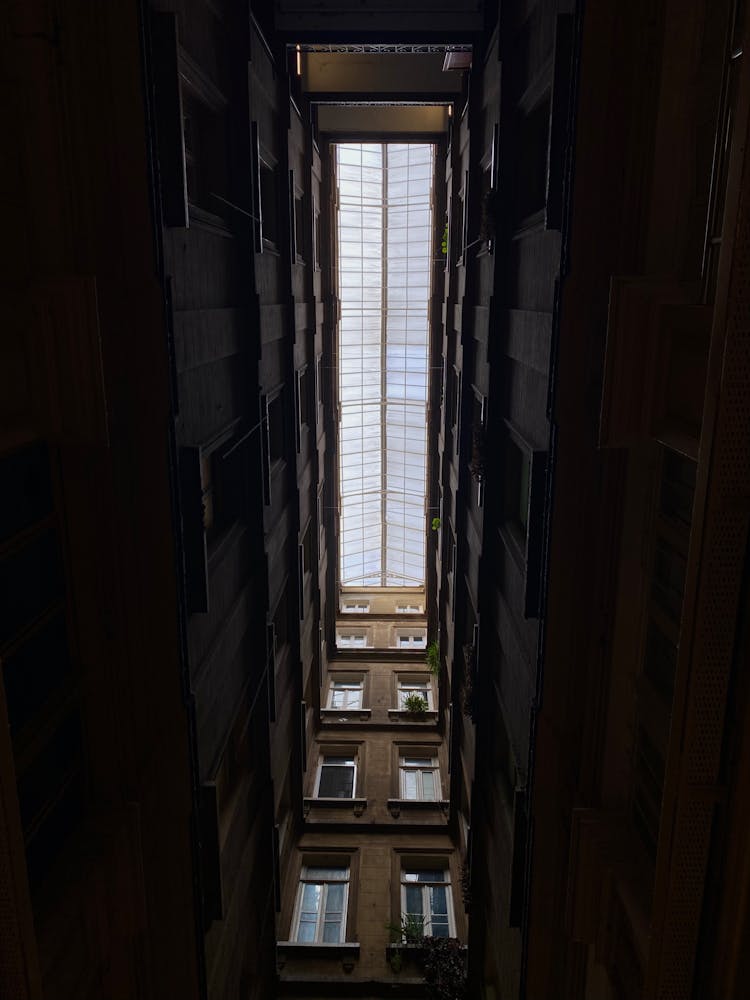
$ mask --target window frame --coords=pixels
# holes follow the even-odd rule
[[[317,765],[313,798],[346,802],[354,801],[357,797],[358,757],[356,749],[350,750],[349,748],[337,750],[333,748],[326,747],[320,751]],[[321,796],[320,787],[323,771],[325,766],[334,767],[352,767],[352,791],[350,796]],[[332,764],[325,764],[326,760],[346,760],[346,763]],[[351,764],[347,763],[351,759]]]
[[[345,614],[366,614],[370,613],[370,601],[364,601],[360,602],[356,600],[352,601],[341,600],[340,613]]]
[[[450,877],[450,868],[444,864],[433,869],[429,868],[424,864],[409,864],[403,858],[400,871],[400,917],[402,921],[408,918],[409,912],[406,906],[406,886],[419,886],[422,890],[422,906],[424,922],[424,937],[433,936],[433,928],[432,911],[429,905],[429,889],[436,886],[443,886],[446,890],[446,910],[448,938],[456,938],[456,928],[455,913],[453,904],[452,883]],[[405,875],[442,871],[443,877],[441,881],[434,880],[429,882],[407,881]]]
[[[362,711],[364,708],[364,675],[358,675],[356,679],[352,676],[331,678],[329,682],[328,695],[325,708],[331,711],[339,711],[343,712],[352,711]],[[337,685],[341,686],[342,690],[346,691],[355,689],[359,691],[359,704],[355,706],[353,705],[335,706],[333,703],[333,696]]]
[[[351,880],[351,864],[320,865],[303,864],[300,870],[291,927],[290,942],[303,945],[341,944],[346,942],[349,896],[349,888]],[[310,884],[323,886],[316,914],[315,935],[312,941],[300,940],[299,935],[301,921],[304,886]],[[331,884],[344,886],[339,935],[338,941],[328,942],[324,941],[326,905],[328,896],[328,888]],[[346,873],[344,878],[323,878],[317,879],[310,877],[309,873],[317,870],[340,871]]]
[[[399,770],[399,795],[401,800],[407,802],[430,802],[439,803],[442,799],[442,782],[440,772],[439,758],[437,754],[423,754],[419,749],[411,755],[405,752],[407,748],[402,746],[399,750],[398,766]],[[424,795],[423,773],[428,771],[433,774],[435,796],[431,798]],[[410,797],[407,793],[405,778],[406,772],[415,772],[417,776],[416,787],[417,793],[416,797]],[[408,764],[409,760],[422,762],[422,764]],[[426,762],[429,766],[423,766]]]
[[[395,632],[394,639],[394,648],[398,649],[421,650],[426,650],[427,646],[427,632],[426,628],[415,628],[408,631],[404,631],[400,629]],[[405,642],[402,640],[409,640]]]
[[[422,689],[426,693],[427,707],[426,711],[434,711],[433,705],[434,701],[432,682],[428,674],[424,681],[413,681],[409,675],[397,675],[396,680],[396,706],[398,711],[406,711],[402,703],[408,695],[415,693],[420,694],[423,698]]]
[[[365,629],[361,630],[348,630],[344,632],[337,630],[336,639],[336,647],[342,649],[367,649],[372,648],[369,644],[369,631]],[[354,639],[361,639],[365,640],[361,644],[348,641]]]

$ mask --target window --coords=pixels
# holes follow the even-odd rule
[[[438,761],[436,757],[401,756],[399,760],[400,780],[400,794],[403,799],[415,801],[438,801],[441,797],[441,793]]]
[[[518,153],[517,157],[518,181],[515,203],[517,223],[521,224],[531,216],[545,208],[547,180],[550,104],[549,96],[518,121]]]
[[[293,928],[293,939],[301,943],[339,943],[345,940],[345,932],[349,876],[349,867],[322,867],[304,866],[301,872]]]
[[[278,214],[278,198],[277,191],[276,168],[268,162],[261,159],[259,164],[260,170],[260,184],[261,220],[262,239],[273,246],[277,246],[279,229]]]
[[[343,754],[341,755],[325,755],[320,758],[316,794],[316,798],[334,798],[349,799],[354,797],[356,782],[356,757],[352,754]]]
[[[343,709],[358,710],[363,708],[363,678],[358,679],[336,680],[331,682],[329,694],[329,709]]]
[[[337,637],[337,646],[340,648],[367,648],[367,637],[365,633],[353,633],[349,634],[339,634]]]
[[[339,575],[343,587],[418,587],[424,585],[426,547],[424,511],[426,493],[430,308],[434,229],[432,210],[433,146],[426,144],[344,144],[334,147],[338,198],[337,227],[339,320],[337,334],[339,502]]]
[[[221,196],[226,196],[228,187],[227,162],[227,127],[226,116],[217,108],[210,106],[186,86],[183,93],[183,120],[185,161],[188,196],[190,204],[217,215],[226,214],[226,203]]]
[[[432,709],[432,686],[429,680],[421,681],[415,681],[404,679],[399,679],[397,683],[398,709],[405,710],[405,703],[408,698],[415,695],[422,698],[427,704],[428,711]]]
[[[342,613],[368,613],[370,610],[369,602],[351,602],[347,601],[342,603]]]
[[[272,465],[283,458],[284,454],[284,407],[283,392],[279,392],[275,396],[268,398],[266,404],[267,408],[266,415],[267,425],[266,429],[269,464]]]
[[[402,918],[412,924],[420,924],[425,936],[442,937],[450,937],[455,936],[449,872],[445,870],[435,869],[411,869],[403,868],[401,876],[401,900]]]
[[[513,441],[509,439],[506,448],[505,479],[505,516],[513,531],[525,541],[528,526],[529,497],[531,464],[529,456]]]
[[[308,366],[296,371],[295,388],[295,403],[297,416],[296,427],[296,447],[298,452],[301,450],[304,430],[309,424],[310,407],[309,376]]]
[[[316,417],[316,424],[322,423],[322,410],[324,403],[323,361],[322,355],[317,355],[316,359],[315,378]]]
[[[400,605],[396,604],[396,614],[422,614],[422,608],[421,606],[406,604]]]
[[[295,190],[294,195],[294,225],[295,255],[297,263],[304,263],[307,259],[307,217],[305,211],[305,205],[304,196]]]
[[[395,646],[400,649],[426,649],[426,631],[421,631],[412,633],[397,633]]]

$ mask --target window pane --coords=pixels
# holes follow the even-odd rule
[[[305,914],[317,914],[320,900],[321,886],[316,884],[308,884],[304,884],[301,908],[301,912]]]
[[[332,766],[326,763],[321,770],[318,796],[328,798],[351,798],[353,794],[354,770],[353,766]]]
[[[343,910],[344,894],[344,883],[334,883],[328,885],[327,889],[326,908],[326,920],[338,919]]]
[[[414,885],[408,885],[405,892],[406,910],[407,914],[412,914],[422,916],[423,912],[422,889]]]
[[[428,889],[430,897],[430,907],[433,917],[437,915],[447,915],[447,895],[445,886],[435,886]]]
[[[331,921],[326,920],[323,929],[323,941],[327,943],[336,943],[341,941],[341,920]]]
[[[423,799],[432,801],[436,799],[435,788],[435,777],[433,771],[424,771],[422,774]]]
[[[417,782],[416,773],[412,771],[405,771],[403,776],[404,778],[404,795],[405,799],[414,800],[417,798]]]
[[[311,867],[309,866],[304,869],[304,877],[311,880],[330,881],[348,881],[348,875],[349,869],[346,867]]]
[[[315,936],[316,920],[301,915],[297,937],[297,942],[314,942]]]
[[[418,870],[405,871],[403,875],[403,881],[414,882],[432,883],[433,882],[442,883],[446,882],[444,870],[431,870],[422,869]]]

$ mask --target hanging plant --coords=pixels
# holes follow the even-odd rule
[[[439,645],[437,641],[433,641],[427,648],[426,653],[426,663],[432,676],[439,677],[440,671],[440,658]]]
[[[422,966],[431,1000],[465,1000],[467,993],[465,953],[459,940],[454,938],[425,937],[423,943]]]
[[[461,869],[460,880],[462,899],[466,913],[469,912],[471,904],[471,875],[470,868],[466,859],[464,859]]]

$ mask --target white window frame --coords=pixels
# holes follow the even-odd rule
[[[367,632],[363,632],[357,633],[352,632],[348,633],[338,633],[336,641],[337,647],[347,649],[363,649],[370,648],[368,645],[368,636]]]
[[[422,908],[424,920],[423,929],[425,937],[433,935],[432,911],[430,905],[430,889],[437,886],[442,886],[446,889],[448,937],[456,937],[455,920],[453,905],[452,888],[449,869],[437,867],[434,869],[430,869],[423,865],[410,867],[404,864],[401,870],[401,912],[402,920],[408,918],[408,912],[406,906],[406,887],[416,885],[422,889]],[[417,882],[408,878],[408,876],[427,871],[442,871],[443,878],[439,881]]]
[[[395,638],[395,648],[402,649],[419,649],[424,650],[427,646],[427,638],[426,629],[415,632],[397,632]]]
[[[301,868],[293,918],[291,940],[301,944],[341,943],[346,940],[346,931],[350,874],[350,868],[345,865],[305,865]],[[328,885],[344,884],[344,891],[338,942],[324,942],[326,906],[328,895]],[[316,911],[315,937],[313,941],[300,941],[299,937],[301,921],[304,887],[309,884],[321,886],[319,905]],[[326,872],[339,871],[342,876],[337,878],[315,877],[315,872]]]
[[[328,695],[327,708],[331,710],[344,711],[349,711],[362,710],[364,706],[364,678],[361,676],[357,678],[351,677],[334,677],[330,682]],[[333,704],[335,694],[337,689],[345,693],[344,705],[338,706]],[[357,704],[351,704],[347,703],[350,696],[346,692],[358,692]]]
[[[401,605],[397,604],[395,610],[397,614],[423,614],[423,607],[421,606],[406,604]]]
[[[345,614],[365,614],[370,612],[370,605],[369,601],[342,601],[341,606],[341,612]]]
[[[327,749],[324,753],[320,754],[317,768],[315,786],[315,798],[330,798],[330,796],[320,796],[320,787],[323,769],[327,766],[332,767],[352,767],[352,794],[348,797],[337,797],[336,801],[349,801],[357,797],[357,778],[358,764],[356,751]],[[337,764],[331,763],[326,765],[326,761],[335,761],[346,761]]]
[[[416,752],[412,754],[404,753],[402,748],[399,758],[399,776],[400,796],[403,801],[420,801],[439,802],[442,798],[442,789],[439,762],[437,756]],[[423,776],[426,771],[433,775],[433,785],[435,793],[433,797],[426,796],[424,792]],[[407,795],[406,773],[412,773],[416,775],[416,795],[412,797]]]
[[[432,684],[429,679],[416,681],[400,677],[397,680],[397,709],[404,711],[404,701],[410,694],[415,693],[426,699],[428,712],[433,710],[433,701]]]

